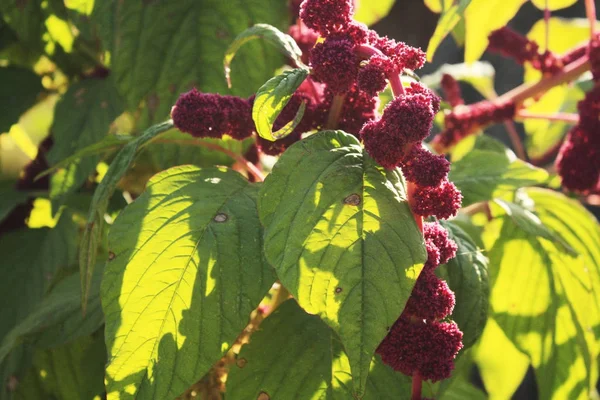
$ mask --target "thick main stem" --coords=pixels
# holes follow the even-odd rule
[[[422,378],[417,370],[414,374],[413,372],[412,381],[411,396],[411,400],[421,400],[422,398]]]
[[[345,94],[337,94],[334,95],[325,126],[326,129],[336,129],[342,112],[345,98]]]

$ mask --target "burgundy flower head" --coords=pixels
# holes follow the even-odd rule
[[[396,135],[391,135],[382,122],[379,120],[368,122],[361,130],[360,135],[364,143],[365,148],[368,154],[378,163],[385,168],[390,169],[397,167],[404,155],[404,142]]]
[[[396,41],[387,37],[380,37],[376,32],[371,31],[368,38],[368,42],[379,50],[390,59],[395,69],[398,73],[405,69],[415,70],[421,68],[424,64],[426,60],[426,54],[421,49],[410,46],[405,43]]]
[[[420,186],[438,186],[442,180],[446,178],[450,169],[450,162],[445,159],[443,155],[435,155],[427,150],[419,143],[414,145],[404,158],[401,164],[402,170],[405,177],[408,181],[418,184]]]
[[[413,94],[404,96],[397,97],[389,103],[384,110],[382,118],[388,129],[392,130],[394,135],[401,135],[407,143],[415,143],[420,142],[429,136],[433,121],[434,115],[430,97],[422,94]]]
[[[220,101],[220,95],[209,93],[202,93],[194,89],[180,95],[172,111],[172,116],[174,124],[180,131],[188,133],[195,137],[208,137],[219,138],[223,134],[227,127]]]
[[[383,362],[406,375],[410,376],[417,372],[426,380],[435,382],[449,377],[454,367],[454,360],[458,352],[462,347],[462,333],[454,322],[427,322],[402,315],[396,322],[377,350],[381,357]]]
[[[316,81],[326,83],[329,89],[335,93],[343,93],[348,91],[356,81],[359,67],[359,59],[354,50],[354,43],[348,38],[343,36],[327,38],[323,43],[317,44],[310,52],[310,63],[313,69],[312,76]]]
[[[461,206],[462,196],[460,192],[452,182],[445,180],[437,187],[418,187],[414,194],[411,206],[414,213],[423,216],[434,216],[440,219],[447,219],[455,216]]]
[[[499,53],[507,57],[512,58],[520,64],[534,60],[538,54],[539,47],[536,42],[531,41],[519,33],[508,27],[503,27],[492,32],[488,38],[489,41],[488,50]]]
[[[433,272],[440,264],[440,250],[436,245],[434,240],[425,236],[425,243],[428,257],[423,269],[421,273],[427,272]]]
[[[411,82],[410,86],[406,88],[406,92],[408,95],[419,94],[426,96],[429,98],[434,115],[440,110],[440,98],[430,89],[425,86],[419,82]]]
[[[455,296],[448,286],[446,282],[440,279],[431,271],[424,270],[419,276],[404,310],[405,314],[432,321],[440,320],[451,314],[454,308],[455,302]]]
[[[562,185],[571,190],[585,193],[590,192],[596,192],[600,191],[600,136],[598,132],[589,132],[579,125],[572,129],[562,146],[556,161],[557,170],[562,179]],[[589,136],[596,135],[595,146],[590,143]]]
[[[233,96],[221,96],[218,101],[222,110],[222,114],[224,125],[222,133],[226,133],[235,139],[242,140],[251,136],[254,130],[254,123],[252,117],[252,109],[251,104],[248,100]]]
[[[449,104],[453,107],[464,104],[464,100],[462,99],[461,90],[459,85],[457,81],[451,75],[447,74],[443,74],[441,82],[441,87]]]
[[[369,95],[371,96],[375,96],[386,88],[387,84],[386,76],[387,72],[387,60],[380,56],[373,56],[366,65],[361,68],[358,74],[358,87]]]
[[[438,223],[436,222],[425,222],[423,228],[423,234],[427,241],[431,240],[439,252],[439,264],[446,264],[451,259],[455,257],[457,250],[457,245],[453,240],[449,238],[447,230]]]
[[[306,26],[318,32],[323,36],[327,36],[335,32],[342,30],[351,22],[353,14],[353,0],[304,0],[300,7],[300,16]]]

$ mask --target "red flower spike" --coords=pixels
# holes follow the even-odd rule
[[[452,76],[448,74],[444,74],[441,81],[441,87],[449,104],[453,107],[464,104],[464,100],[462,98],[461,91],[460,87],[458,83]]]
[[[594,82],[600,80],[600,34],[595,34],[590,40],[588,51],[589,59],[591,67],[591,71],[593,76]]]
[[[364,24],[356,21],[352,21],[341,31],[348,39],[349,37],[356,46],[362,44],[367,43],[369,34],[369,28]],[[330,35],[335,37],[335,34]]]
[[[398,166],[403,156],[404,143],[401,138],[396,135],[391,135],[381,120],[368,122],[361,130],[360,135],[363,141],[368,154],[376,161],[385,168],[392,169]]]
[[[556,161],[557,170],[562,179],[562,185],[570,190],[584,193],[591,192],[596,192],[600,187],[600,136],[597,131],[589,132],[579,125],[572,129],[562,146]],[[595,143],[592,143],[591,138],[595,138]]]
[[[455,257],[458,248],[456,243],[451,239],[449,238],[447,230],[438,223],[436,222],[425,222],[423,233],[427,241],[431,241],[438,250],[439,252],[439,264],[446,264],[451,259]]]
[[[422,320],[412,319],[407,316],[403,315],[396,322],[386,337],[378,347],[377,352],[381,357],[383,362],[406,375],[411,376],[418,371],[423,379],[435,382],[449,377],[454,367],[454,360],[458,352],[462,347],[462,333],[454,322],[432,322],[428,323]]]
[[[445,281],[441,280],[431,271],[422,271],[419,276],[404,310],[403,314],[414,316],[421,319],[425,319],[428,321],[434,321],[442,319],[451,314],[455,305],[455,297]]]
[[[429,272],[433,272],[440,264],[440,249],[436,246],[435,241],[425,236],[425,243],[428,257],[423,269],[421,273]]]
[[[382,118],[388,128],[392,131],[394,135],[401,135],[407,143],[415,143],[420,142],[429,136],[433,121],[434,115],[429,96],[421,94],[412,94],[412,95],[397,97],[388,104],[384,110]]]
[[[344,29],[351,22],[353,13],[353,0],[304,0],[300,7],[300,16],[306,26],[320,33],[321,35],[326,36]]]
[[[499,53],[507,57],[513,58],[520,64],[524,64],[525,62],[532,61],[538,57],[539,46],[522,35],[508,27],[503,27],[490,33],[488,40],[489,40],[488,50]]]
[[[222,112],[223,118],[226,124],[222,133],[226,133],[235,139],[242,140],[251,136],[254,130],[254,123],[252,117],[252,108],[251,104],[248,100],[233,96],[222,96],[219,98],[219,102]]]
[[[445,159],[443,155],[435,155],[423,148],[421,144],[415,144],[405,157],[401,165],[403,173],[406,179],[421,186],[427,186],[434,187],[439,185],[442,180],[446,178],[450,169],[450,162]]]
[[[288,30],[288,34],[295,40],[302,53],[301,59],[303,63],[308,64],[309,62],[309,55],[310,51],[315,45],[319,37],[318,33],[309,28],[302,25],[291,25]]]
[[[317,44],[310,52],[310,62],[313,69],[312,74],[315,81],[326,83],[331,91],[337,94],[347,92],[356,81],[359,68],[359,59],[354,50],[354,45],[350,39],[341,36],[326,39],[325,42]]]
[[[406,93],[410,95],[411,94],[419,94],[427,96],[430,100],[433,111],[434,114],[438,113],[440,109],[440,99],[433,91],[422,84],[418,82],[411,82],[410,86],[406,89]]]
[[[594,88],[585,94],[585,98],[578,103],[578,111],[580,118],[579,124],[587,131],[589,131],[589,137],[600,137],[597,130],[600,130],[600,86],[594,86]]]
[[[358,81],[357,81],[359,89],[371,96],[375,96],[386,88],[387,84],[386,75],[387,71],[386,64],[386,60],[378,56],[373,56],[369,61],[369,63],[360,69],[358,75]]]
[[[460,192],[452,182],[445,180],[437,187],[418,187],[413,196],[413,201],[411,205],[413,212],[424,217],[429,216],[434,216],[440,219],[447,219],[456,215],[461,205],[462,200],[462,196]]]
[[[396,72],[399,73],[404,69],[415,70],[421,68],[426,60],[426,54],[418,48],[415,48],[402,42],[397,42],[394,40],[387,37],[380,37],[375,31],[370,31],[368,37],[369,44],[380,50],[383,54],[389,58]]]
[[[195,137],[207,137],[220,138],[227,128],[227,123],[224,118],[223,111],[220,101],[220,94],[202,93],[195,89],[195,88],[185,93],[181,94],[172,110],[172,117],[174,124],[180,131],[188,133]]]

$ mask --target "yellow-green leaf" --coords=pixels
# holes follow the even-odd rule
[[[465,12],[466,33],[465,46],[465,61],[468,63],[476,61],[481,57],[488,45],[488,36],[494,30],[504,26],[512,19],[526,0],[473,0]]]
[[[454,28],[465,15],[465,11],[471,2],[471,0],[459,0],[458,3],[453,3],[448,7],[443,8],[435,30],[429,42],[427,50],[427,57],[428,61],[432,61],[434,55],[437,49],[443,40]]]
[[[545,10],[547,6],[550,11],[560,10],[558,9],[566,8],[571,6],[577,2],[577,0],[531,0],[534,5],[541,10]]]
[[[358,2],[356,11],[354,17],[354,19],[367,25],[371,25],[386,17],[390,11],[396,0],[360,0]]]

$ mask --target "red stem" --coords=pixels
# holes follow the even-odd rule
[[[345,98],[345,94],[336,94],[333,98],[332,104],[329,110],[328,118],[325,125],[325,129],[336,129],[342,112]]]
[[[422,378],[417,370],[413,373],[412,380],[411,400],[421,400],[422,398]]]
[[[388,77],[390,84],[394,97],[398,97],[404,95],[405,91],[402,83],[399,74],[391,73]]]
[[[504,122],[504,124],[516,154],[518,158],[526,161],[527,157],[523,144],[515,127],[514,122],[509,120]]]
[[[548,6],[548,0],[546,0],[545,3],[544,17],[545,25],[545,51],[549,51],[549,21],[551,14],[551,13]]]
[[[596,18],[596,13],[595,0],[585,0],[586,13],[590,26],[590,36],[594,36],[595,32]]]
[[[524,110],[522,110],[517,113],[516,117],[523,119],[541,119],[550,121],[554,121],[565,122],[571,124],[577,124],[579,121],[579,115],[572,113],[558,113],[560,112],[550,114],[538,113],[531,112]]]

